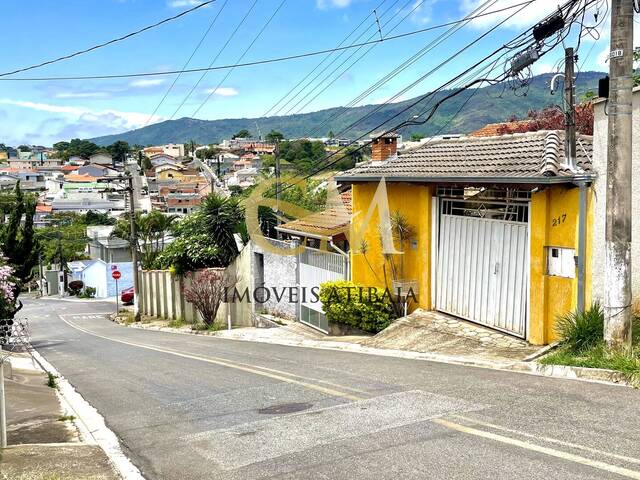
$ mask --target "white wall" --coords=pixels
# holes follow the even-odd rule
[[[594,186],[595,200],[593,244],[592,253],[592,290],[594,300],[603,301],[605,280],[604,276],[605,266],[604,252],[605,248],[606,202],[607,141],[608,137],[608,117],[605,113],[606,102],[602,100],[595,103],[595,110],[593,156],[593,166],[598,175]],[[634,298],[640,295],[640,87],[635,87],[633,98],[633,130],[632,137],[633,141],[632,162],[633,166],[632,181],[633,188],[632,201],[632,290]]]

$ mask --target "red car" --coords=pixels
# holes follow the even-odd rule
[[[121,300],[123,304],[132,304],[134,301],[134,287],[129,287],[131,288],[126,289],[121,292]]]

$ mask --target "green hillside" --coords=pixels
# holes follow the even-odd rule
[[[192,140],[201,144],[217,143],[244,128],[256,133],[256,120],[264,134],[272,129],[282,131],[287,139],[309,136],[328,119],[339,112],[343,112],[340,116],[317,132],[314,136],[326,136],[330,130],[337,133],[366,115],[379,108],[366,119],[357,123],[353,129],[342,136],[353,139],[385,122],[392,126],[418,112],[417,108],[391,119],[415,100],[408,100],[383,106],[372,105],[350,108],[334,108],[303,114],[262,118],[223,119],[210,121],[188,118],[167,121],[119,134],[90,139],[100,145],[108,145],[118,140],[126,141],[130,144],[153,145],[169,143],[184,143]],[[502,85],[496,85],[467,91],[444,103],[428,124],[406,130],[402,134],[420,133],[428,136],[437,133],[442,129],[442,133],[468,133],[489,123],[503,121],[513,116],[523,117],[530,110],[561,103],[561,92],[551,97],[548,86],[552,75],[544,74],[533,77],[528,89],[514,92]],[[599,72],[583,72],[578,75],[576,83],[577,98],[581,98],[585,91],[597,89],[597,81],[606,74]],[[456,117],[447,125],[449,121],[468,99],[468,102]],[[447,95],[446,91],[438,94],[436,98]]]

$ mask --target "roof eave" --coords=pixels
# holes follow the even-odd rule
[[[584,174],[571,176],[531,177],[507,177],[503,176],[483,177],[433,177],[411,176],[384,176],[380,175],[360,176],[348,176],[336,177],[336,181],[342,183],[351,183],[376,182],[384,178],[386,182],[436,183],[460,183],[483,184],[487,183],[498,184],[530,184],[542,185],[571,184],[582,181],[592,181],[596,179],[596,174]]]

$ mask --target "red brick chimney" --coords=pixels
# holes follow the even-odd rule
[[[382,162],[396,155],[397,151],[397,143],[399,135],[392,133],[386,133],[382,135],[372,135],[371,138],[373,139],[371,144],[372,152],[371,160],[374,162]]]

